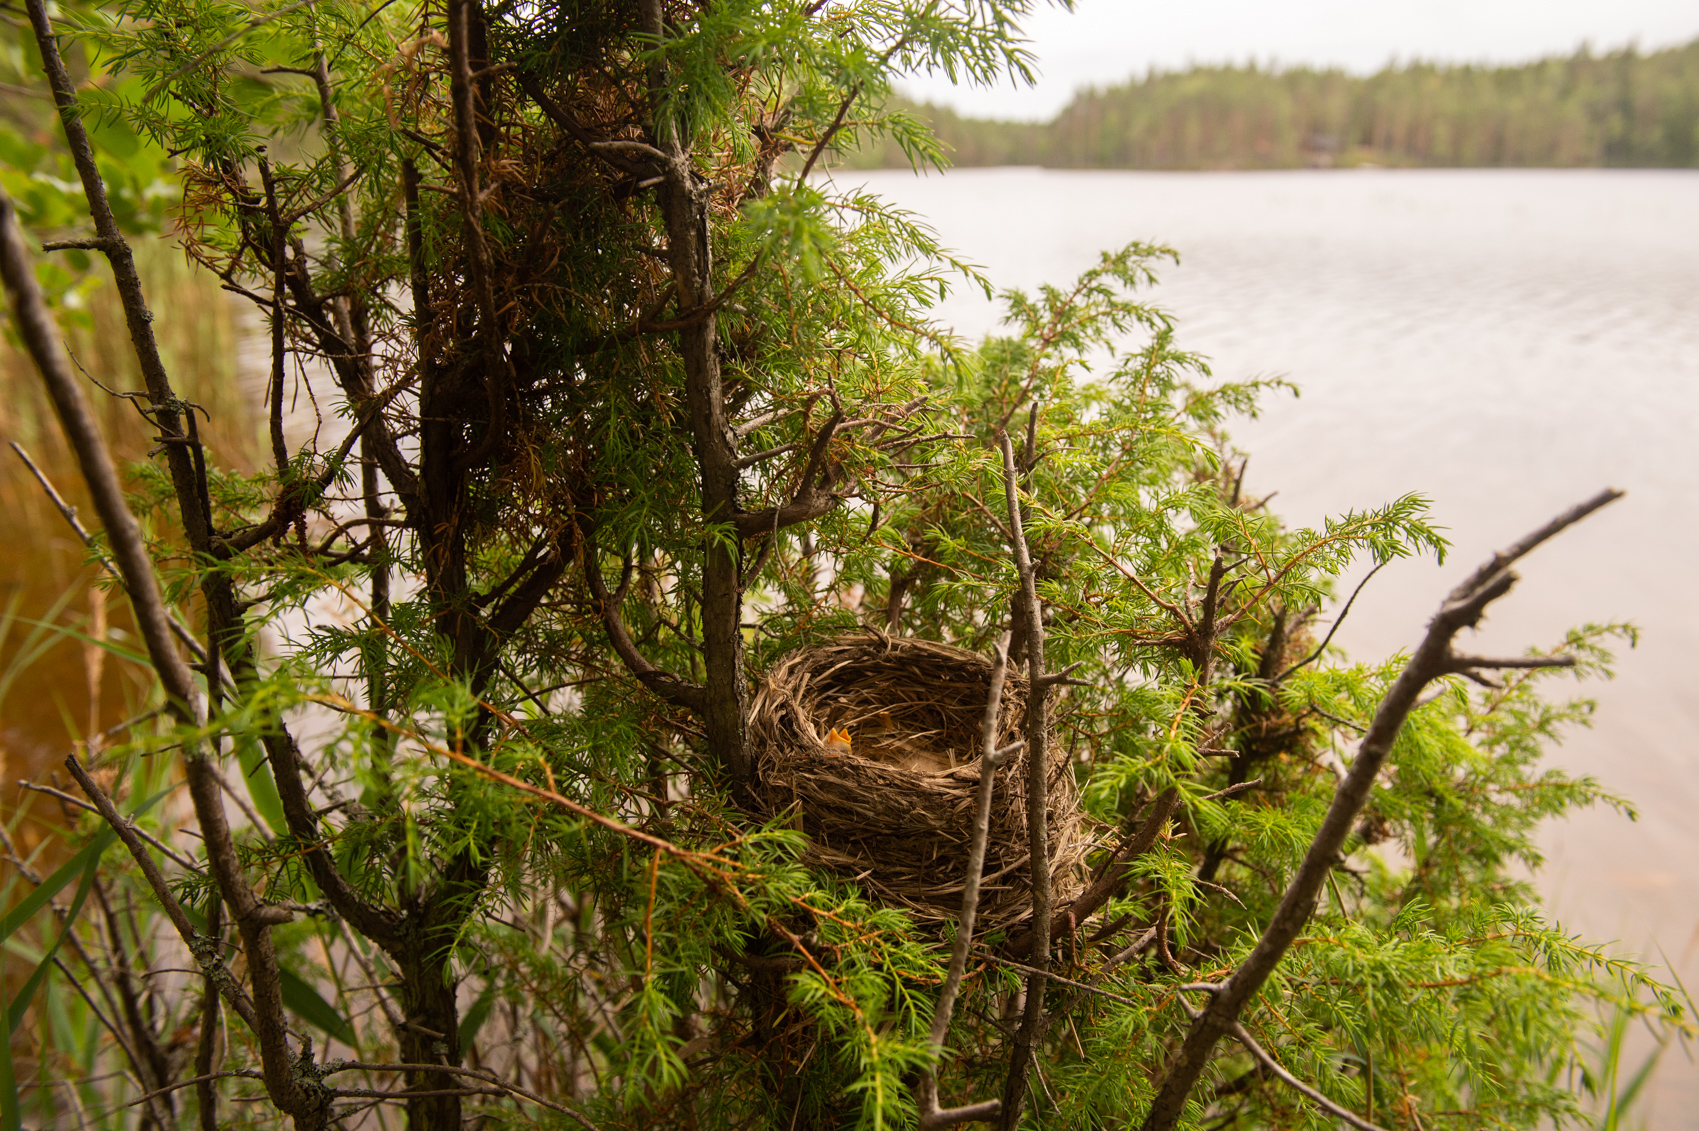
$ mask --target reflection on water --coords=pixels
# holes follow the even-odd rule
[[[1409,561],[1384,570],[1338,637],[1353,654],[1370,658],[1413,645],[1441,595],[1490,551],[1607,484],[1628,489],[1628,497],[1528,559],[1518,591],[1496,607],[1480,651],[1554,643],[1570,624],[1632,619],[1645,630],[1640,648],[1621,657],[1616,681],[1587,688],[1601,704],[1593,730],[1575,735],[1554,759],[1630,797],[1642,813],[1636,824],[1607,811],[1588,812],[1545,831],[1548,864],[1537,880],[1566,926],[1594,939],[1615,939],[1659,962],[1660,949],[1699,987],[1699,693],[1699,607],[1687,580],[1699,551],[1699,462],[1699,173],[1684,171],[1433,171],[1236,174],[1069,172],[973,169],[919,180],[905,173],[845,174],[931,220],[947,245],[984,267],[999,288],[1071,279],[1103,249],[1139,238],[1177,247],[1183,263],[1166,271],[1156,299],[1180,317],[1179,346],[1209,354],[1218,378],[1284,374],[1302,387],[1302,399],[1271,401],[1262,419],[1235,429],[1258,494],[1279,489],[1275,510],[1300,523],[1418,491],[1430,496],[1456,547],[1446,567]],[[1666,1057],[1652,1115],[1655,1128],[1699,1128],[1699,1070],[1675,1051]],[[992,329],[996,312],[972,293],[951,300],[945,318],[970,335]]]

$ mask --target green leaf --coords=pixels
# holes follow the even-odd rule
[[[352,1047],[357,1047],[356,1037],[349,1021],[324,999],[312,985],[286,968],[279,968],[282,997],[285,1006],[304,1020],[319,1028],[332,1037]]]
[[[42,882],[35,890],[0,920],[0,941],[8,938],[46,904],[75,877],[85,872],[91,860],[97,860],[101,854],[116,838],[116,832],[108,826],[102,828],[84,848]]]
[[[90,852],[85,848],[83,855],[87,855],[78,889],[61,930],[43,956],[30,977],[8,1005],[8,1036],[15,1034],[35,994],[48,974],[54,956],[73,926],[93,885],[100,859],[100,851]],[[102,842],[98,839],[88,847],[103,849],[114,837]]]
[[[17,1084],[8,1042],[0,1042],[0,1131],[21,1131],[21,1116]]]
[[[461,1049],[466,1051],[495,1005],[495,984],[492,980],[485,987],[479,996],[468,1010],[459,1027],[458,1038]]]
[[[266,821],[277,836],[288,836],[288,829],[281,802],[268,760],[261,744],[249,735],[237,735],[234,744],[236,754],[256,812]]]
[[[67,884],[71,876],[80,873],[81,881],[62,928],[26,982],[7,1006],[8,1035],[15,1033],[35,994],[46,977],[54,956],[73,926],[92,887],[103,851],[117,838],[117,832],[108,825],[103,827],[82,850],[55,872],[0,922],[0,940],[6,939]],[[167,789],[155,794],[135,810],[132,815],[147,811],[171,790]]]
[[[75,877],[86,870],[91,859],[97,859],[116,838],[116,832],[108,825],[101,828],[84,848],[48,877],[28,896],[0,920],[0,941],[7,939],[25,922],[44,906]],[[131,812],[128,816],[138,816],[148,811],[171,790],[167,789],[153,795]]]

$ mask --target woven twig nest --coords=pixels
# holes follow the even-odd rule
[[[868,632],[789,653],[766,675],[752,705],[751,736],[759,767],[758,801],[770,817],[792,810],[811,840],[809,860],[857,880],[879,897],[931,920],[953,919],[960,909],[971,829],[973,798],[980,771],[980,734],[993,666],[987,658],[962,648]],[[982,930],[1013,927],[1031,916],[1026,799],[1032,760],[1023,748],[997,770],[978,914]],[[1077,787],[1065,753],[1052,740],[1047,771],[1052,884],[1057,904],[1077,893],[1086,846],[1081,834]],[[1022,735],[1028,682],[1011,674],[1003,690],[998,746],[1008,745]],[[840,727],[851,735],[850,751],[828,739]]]

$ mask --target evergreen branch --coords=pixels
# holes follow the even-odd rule
[[[593,533],[586,531],[581,539],[582,572],[611,645],[628,670],[653,693],[668,702],[701,715],[706,706],[706,691],[701,685],[692,683],[653,665],[641,653],[631,636],[619,611],[618,602],[607,589],[601,574]]]
[[[842,422],[844,413],[839,405],[813,440],[808,459],[800,478],[800,485],[788,503],[754,512],[739,512],[734,519],[734,527],[741,538],[748,538],[773,533],[778,530],[820,517],[837,505],[839,499],[829,489],[830,475],[822,476],[829,444]]]
[[[1252,1055],[1261,1066],[1289,1087],[1304,1096],[1323,1109],[1344,1120],[1361,1131],[1384,1131],[1380,1127],[1356,1114],[1300,1080],[1284,1068],[1259,1044],[1239,1022],[1234,1021],[1228,1030]]]
[[[178,79],[196,69],[204,62],[232,45],[250,32],[293,12],[312,4],[315,0],[296,0],[296,2],[262,16],[253,18],[236,30],[230,33],[155,83],[140,100],[144,104],[150,102]]]
[[[846,114],[860,93],[860,83],[854,83],[843,98],[836,114],[828,129],[824,131],[812,148],[797,178],[797,184],[804,184],[819,158],[843,125]]]
[[[1244,1006],[1255,996],[1309,919],[1321,889],[1406,720],[1427,684],[1448,673],[1457,659],[1451,649],[1456,633],[1477,623],[1491,602],[1509,591],[1517,577],[1507,567],[1546,540],[1623,494],[1609,489],[1561,515],[1492,558],[1448,595],[1418,648],[1386,694],[1323,821],[1256,946],[1201,1013],[1174,1058],[1142,1124],[1142,1131],[1172,1131],[1182,1116],[1190,1092],[1202,1074],[1220,1037],[1230,1032]]]
[[[643,831],[564,796],[556,791],[533,785],[467,755],[434,742],[419,732],[377,715],[339,696],[314,695],[307,700],[366,719],[418,744],[429,753],[464,766],[485,777],[557,806],[600,827],[653,848],[675,859],[709,883],[724,888],[731,882],[728,871],[739,869],[738,864],[710,852],[699,852],[683,848],[665,839]]]

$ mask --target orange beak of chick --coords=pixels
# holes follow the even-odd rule
[[[834,728],[829,733],[824,743],[827,753],[834,756],[840,756],[850,754],[852,747],[852,741],[848,730],[844,728]]]

